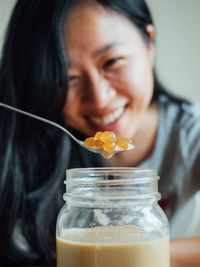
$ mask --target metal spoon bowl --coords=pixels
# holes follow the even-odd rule
[[[117,150],[113,152],[107,152],[99,148],[89,147],[88,147],[84,145],[84,141],[81,141],[78,139],[73,135],[66,129],[60,125],[54,122],[41,117],[25,111],[15,108],[6,104],[0,102],[0,107],[2,107],[19,113],[32,118],[43,122],[53,126],[59,129],[69,136],[71,138],[77,143],[81,146],[88,150],[92,152],[101,154],[102,156],[106,158],[110,158],[116,153],[127,151],[135,148],[135,146],[131,144],[129,144],[127,149],[123,149],[117,148]]]

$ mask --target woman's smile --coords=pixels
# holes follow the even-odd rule
[[[102,126],[108,125],[113,123],[120,118],[123,113],[125,109],[125,107],[121,107],[119,108],[114,111],[107,114],[103,116],[104,115],[96,115],[89,117],[90,121],[97,125]]]

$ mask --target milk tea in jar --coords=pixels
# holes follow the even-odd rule
[[[160,198],[157,187],[158,178],[156,169],[122,168],[86,168],[84,169],[75,169],[67,170],[66,187],[66,192],[64,195],[65,204],[59,214],[57,221],[56,233],[57,253],[57,267],[170,267],[169,252],[169,230],[167,218],[157,202]]]

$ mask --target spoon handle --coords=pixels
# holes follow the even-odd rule
[[[60,125],[54,122],[49,120],[33,114],[19,109],[13,107],[6,104],[0,102],[0,107],[2,107],[19,113],[32,118],[43,122],[53,126],[59,129],[69,136],[70,137],[76,142],[80,145],[82,145],[81,141],[80,141],[70,133],[70,132]]]

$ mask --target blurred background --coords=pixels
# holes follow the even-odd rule
[[[200,0],[146,0],[152,12],[156,28],[156,70],[161,80],[169,90],[178,95],[196,102],[200,102],[200,28],[199,30],[200,22]],[[5,31],[9,18],[11,12],[16,0],[0,0],[0,52],[1,54],[1,49],[4,38]]]

